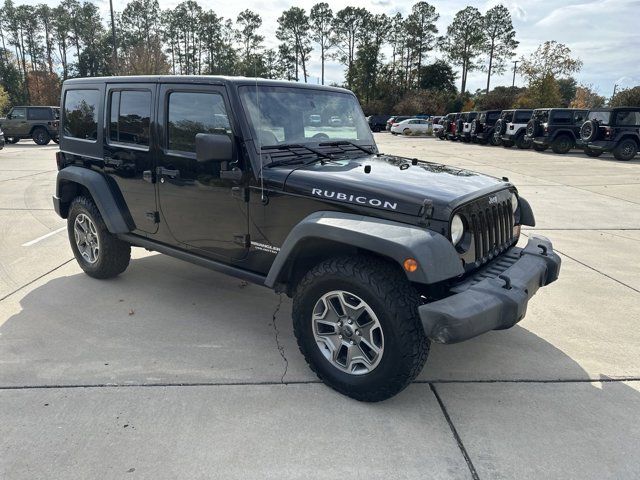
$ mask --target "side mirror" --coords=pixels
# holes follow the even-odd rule
[[[196,148],[196,160],[199,162],[203,162],[212,161],[216,162],[233,161],[233,144],[229,135],[225,134],[216,134],[198,133],[195,138]]]

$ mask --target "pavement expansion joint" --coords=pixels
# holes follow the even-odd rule
[[[286,357],[284,347],[280,344],[279,333],[280,333],[277,324],[277,314],[279,313],[282,303],[282,293],[279,294],[278,302],[272,316],[272,324],[274,331],[274,335],[277,349],[284,362],[284,368],[283,373],[281,377],[280,383],[285,384],[284,379],[287,373],[288,367],[288,360]]]

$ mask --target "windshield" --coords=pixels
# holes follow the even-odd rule
[[[611,112],[609,111],[591,111],[588,116],[589,121],[590,120],[596,120],[600,122],[601,124],[608,125],[610,122],[610,116]]]
[[[240,88],[240,96],[256,142],[256,149],[282,144],[309,144],[340,140],[346,140],[367,145],[374,145],[369,126],[355,97],[351,94],[332,91],[292,87],[276,87],[264,86],[245,86]]]

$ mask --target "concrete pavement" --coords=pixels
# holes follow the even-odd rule
[[[382,151],[456,165],[513,180],[533,207],[539,225],[522,233],[548,235],[564,259],[561,278],[531,300],[526,318],[516,327],[450,346],[435,345],[419,380],[397,397],[380,404],[362,404],[339,395],[320,384],[304,363],[291,332],[290,300],[258,287],[167,257],[136,249],[129,269],[115,280],[96,281],[83,274],[72,258],[63,222],[54,213],[49,200],[54,188],[56,146],[40,147],[24,141],[0,151],[0,478],[334,478],[638,478],[640,472],[635,453],[640,447],[640,431],[635,421],[640,405],[640,198],[640,160],[620,163],[606,156],[594,159],[575,152],[566,156],[377,134]]]

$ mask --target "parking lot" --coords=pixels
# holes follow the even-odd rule
[[[524,229],[523,242],[533,233],[550,237],[563,260],[560,280],[531,299],[526,319],[510,330],[493,332],[455,346],[434,345],[420,378],[400,395],[379,404],[358,403],[323,386],[305,364],[291,331],[291,300],[263,288],[167,257],[135,248],[130,268],[116,279],[101,282],[84,275],[73,259],[63,222],[52,209],[56,144],[41,148],[26,140],[0,151],[0,478],[155,478],[259,479],[336,478],[624,479],[639,478],[640,407],[640,159],[622,163],[607,155],[592,159],[579,152],[560,155],[440,141],[434,138],[400,137],[375,133],[381,151],[454,165],[510,179],[533,207],[538,226]]]

